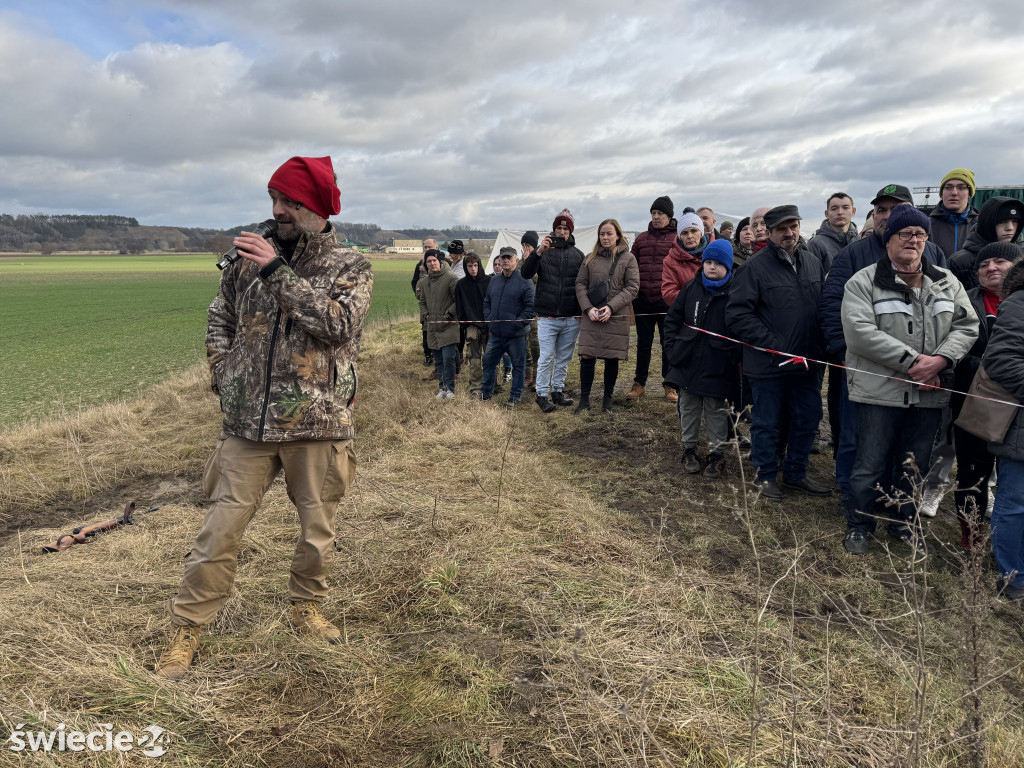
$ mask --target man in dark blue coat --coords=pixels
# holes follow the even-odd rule
[[[484,300],[484,316],[489,325],[490,335],[482,360],[483,378],[480,393],[480,400],[490,400],[495,387],[496,367],[506,351],[512,359],[513,373],[509,399],[505,405],[512,407],[519,405],[525,384],[526,340],[529,324],[534,315],[534,285],[517,271],[518,254],[513,247],[502,247],[497,258],[497,266],[501,270],[490,278]]]
[[[824,272],[820,259],[809,252],[800,240],[800,216],[796,205],[775,206],[764,215],[770,242],[737,272],[726,309],[726,321],[731,333],[748,345],[820,360],[824,354],[817,312]],[[790,417],[788,441],[782,481],[783,487],[818,496],[830,495],[830,491],[807,478],[810,451],[822,416],[819,365],[788,362],[786,357],[746,347],[742,350],[744,374],[751,380],[754,401],[751,432],[752,447],[751,458],[757,470],[757,481],[762,497],[779,502],[784,497],[777,483],[779,466],[777,447],[783,413],[788,406]]]
[[[830,359],[842,364],[845,358],[846,345],[843,333],[841,307],[846,284],[853,275],[866,267],[875,265],[887,254],[883,240],[886,224],[893,209],[898,205],[906,203],[913,205],[913,196],[906,186],[889,184],[880,189],[872,202],[872,232],[844,248],[833,261],[822,290],[819,308],[821,326]],[[841,503],[844,511],[851,497],[850,477],[856,452],[856,440],[853,426],[856,422],[855,407],[848,398],[846,376],[840,378],[839,417],[838,421],[839,431],[836,453],[836,478],[840,489]],[[925,247],[924,255],[931,265],[946,268],[946,258],[942,250],[929,241]]]

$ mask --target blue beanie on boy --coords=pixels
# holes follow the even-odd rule
[[[734,262],[733,248],[727,240],[723,239],[717,239],[706,246],[702,255],[702,261],[713,260],[722,264],[731,272],[733,268]]]

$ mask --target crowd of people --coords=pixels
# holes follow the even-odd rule
[[[631,327],[636,327],[635,366],[626,401],[646,396],[656,334],[661,351],[661,390],[679,414],[683,470],[713,480],[726,475],[725,444],[735,437],[742,417],[750,419],[749,449],[760,497],[778,503],[789,493],[833,496],[832,483],[808,476],[810,454],[825,447],[819,436],[825,390],[840,510],[847,522],[842,544],[852,556],[868,553],[881,521],[890,537],[922,553],[931,550],[920,527],[921,516],[933,516],[946,489],[953,486],[963,548],[971,549],[983,540],[987,514],[1004,594],[1024,601],[1024,426],[1016,416],[997,442],[958,418],[975,380],[985,374],[1017,402],[1024,402],[1024,347],[1020,343],[1024,314],[1024,266],[1019,265],[1023,202],[1009,197],[990,197],[978,211],[970,206],[977,189],[972,171],[958,167],[941,179],[939,205],[919,210],[907,186],[887,183],[874,197],[863,227],[857,229],[855,200],[839,191],[824,201],[824,220],[809,239],[801,234],[802,215],[794,204],[759,208],[735,224],[718,222],[710,207],[686,208],[677,219],[671,197],[659,196],[650,206],[650,224],[630,245],[616,219],[601,221],[596,245],[585,255],[576,245],[572,212],[562,209],[546,236],[527,231],[520,248],[501,247],[492,276],[485,275],[480,258],[453,240],[446,256],[430,241],[414,282],[424,327],[425,362],[434,364],[441,399],[451,398],[461,345],[469,344],[469,393],[487,402],[501,389],[501,361],[512,375],[506,407],[517,407],[530,384],[543,414],[574,403],[576,413],[590,410],[597,360],[603,361],[602,411],[611,411],[621,361],[628,360]],[[566,393],[567,369],[575,351],[580,363],[579,402]],[[999,492],[990,498],[998,457]],[[536,349],[531,355],[527,338],[536,329]],[[707,437],[706,452],[698,444],[702,423]],[[955,461],[956,483],[948,481]]]

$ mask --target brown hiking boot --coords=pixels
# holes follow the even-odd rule
[[[639,398],[645,394],[645,386],[635,381],[625,398],[634,400]]]
[[[177,626],[174,631],[169,644],[155,666],[154,671],[157,677],[172,680],[178,680],[185,674],[193,659],[197,648],[202,627],[198,626]]]
[[[324,639],[333,644],[341,643],[341,631],[325,618],[320,611],[320,604],[315,601],[292,602],[291,615],[292,622],[300,634],[307,634]]]
[[[665,399],[669,402],[674,403],[678,402],[678,392],[673,388],[665,384],[664,389],[664,393]]]

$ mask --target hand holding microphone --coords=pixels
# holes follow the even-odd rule
[[[235,238],[235,245],[221,257],[217,264],[218,269],[223,270],[243,257],[243,253],[238,252],[240,245],[244,252],[259,257],[264,257],[262,264],[259,259],[252,259],[262,266],[276,255],[267,240],[276,233],[279,224],[273,218],[257,225],[251,233],[245,233]],[[265,248],[270,248],[269,258],[265,252]]]

